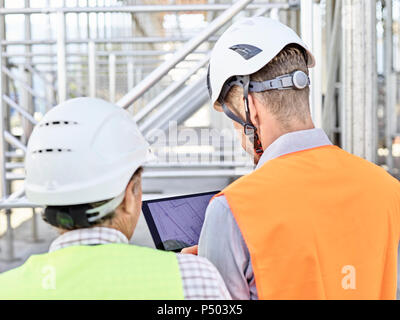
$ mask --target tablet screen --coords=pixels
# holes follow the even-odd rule
[[[157,248],[169,251],[179,251],[183,248],[198,244],[201,231],[205,216],[206,209],[211,199],[217,192],[210,192],[208,193],[189,195],[171,198],[167,198],[148,201],[143,201],[143,211],[152,236]]]

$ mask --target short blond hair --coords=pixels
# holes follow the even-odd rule
[[[261,102],[262,102],[281,124],[284,129],[290,129],[290,122],[294,119],[305,124],[310,116],[309,95],[310,91],[308,86],[306,89],[300,90],[293,89],[268,91],[259,93],[251,93]],[[263,81],[270,80],[282,75],[289,74],[297,70],[304,71],[307,75],[309,74],[305,52],[302,48],[296,45],[289,45],[282,50],[278,55],[259,71],[251,75],[251,81]],[[239,86],[234,86],[226,96],[225,101],[240,114],[243,114],[242,105],[243,89]]]

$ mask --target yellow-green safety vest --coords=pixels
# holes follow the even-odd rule
[[[177,259],[175,253],[157,251],[153,249],[124,244],[105,244],[107,245],[84,246],[72,246],[49,253],[31,256],[21,267],[0,274],[0,299],[94,299],[98,300],[115,299],[163,299],[176,300],[184,298],[182,282]]]

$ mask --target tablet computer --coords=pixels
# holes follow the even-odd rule
[[[200,234],[205,216],[206,209],[212,197],[220,191],[218,191],[204,193],[187,195],[182,196],[143,201],[142,210],[154,242],[157,249],[179,252],[184,248],[198,244]]]

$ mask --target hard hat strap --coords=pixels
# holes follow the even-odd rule
[[[256,93],[274,90],[284,90],[295,89],[300,90],[304,89],[310,85],[310,79],[308,75],[302,71],[295,71],[295,72],[278,77],[274,79],[260,82],[251,81],[249,91],[252,92],[258,92]]]
[[[248,98],[250,83],[250,76],[244,76],[243,79],[244,102],[245,106],[246,119],[246,123],[244,127],[245,134],[248,136],[253,145],[254,152],[258,155],[261,156],[264,152],[261,142],[257,133],[257,128],[252,124],[251,119],[249,105]]]
[[[263,154],[263,150],[262,145],[257,133],[257,128],[252,124],[251,119],[248,98],[249,92],[262,92],[274,90],[287,90],[291,89],[302,90],[310,85],[310,79],[308,75],[302,71],[298,70],[290,74],[283,75],[271,80],[261,81],[263,82],[250,81],[250,75],[242,76],[236,76],[231,79],[231,81],[227,82],[222,89],[219,101],[222,106],[223,111],[229,118],[243,126],[245,135],[249,137],[254,146],[255,153],[259,155]],[[242,119],[231,111],[225,104],[225,98],[231,89],[235,85],[243,87],[243,92],[245,108],[246,120]]]
[[[251,122],[248,100],[248,96],[249,92],[262,92],[274,90],[282,90],[295,89],[300,90],[304,89],[310,85],[310,79],[308,75],[302,71],[298,70],[290,74],[283,75],[271,80],[261,81],[263,82],[250,81],[250,75],[242,76],[235,76],[223,86],[219,100],[220,103],[224,112],[228,117],[242,125],[244,128],[246,135],[250,136],[249,131],[257,129],[255,127]],[[245,106],[246,122],[232,112],[226,105],[224,100],[231,88],[236,85],[242,87],[244,92],[243,93]]]
[[[92,223],[101,219],[111,213],[114,212],[117,207],[121,204],[124,199],[125,195],[125,189],[121,194],[100,206],[91,209],[86,211],[86,215],[88,216],[88,220],[91,224]]]
[[[241,76],[236,78],[236,80],[226,85],[219,101],[221,103],[223,111],[229,118],[243,126],[245,135],[249,137],[249,140],[253,143],[256,154],[262,155],[264,151],[257,133],[257,128],[253,125],[251,121],[249,105],[248,101],[248,97],[250,81],[250,76]],[[233,85],[238,85],[243,87],[244,93],[244,100],[246,117],[246,121],[245,121],[231,111],[226,105],[224,100],[230,89]]]
[[[278,90],[285,90],[294,89],[301,90],[307,88],[311,84],[309,76],[302,71],[298,70],[294,72],[277,77],[271,80],[261,81],[262,82],[254,81],[249,81],[249,80],[249,76],[237,76],[233,77],[230,81],[225,84],[221,91],[220,99],[224,99],[232,87],[236,85],[242,87],[246,91],[247,82],[249,82],[247,92],[254,92],[258,93],[267,91]],[[244,96],[246,96],[246,92],[244,92]]]
[[[244,76],[243,79],[243,91],[245,107],[246,118],[246,122],[254,127],[251,122],[249,106],[248,99],[249,90],[250,82],[250,76]]]
[[[222,106],[223,112],[224,112],[226,116],[230,118],[232,120],[244,126],[246,125],[246,122],[243,120],[238,116],[231,111],[223,101]]]
[[[223,91],[223,93],[219,102],[221,103],[223,111],[229,118],[236,122],[237,122],[243,126],[245,134],[248,136],[255,135],[250,131],[256,131],[255,126],[251,122],[249,106],[248,101],[248,97],[250,78],[249,76],[241,76],[236,78],[236,80],[227,84]],[[242,119],[231,111],[226,105],[224,100],[230,89],[233,85],[238,85],[243,87],[244,93],[244,100],[245,106],[246,120]]]
[[[86,228],[92,226],[97,221],[112,213],[123,202],[125,195],[125,191],[121,193],[121,194],[98,207],[93,208],[88,204],[65,206],[49,206],[45,209],[43,218],[47,222],[54,226],[65,229],[82,228]]]
[[[228,108],[224,102],[222,102],[222,108],[225,114],[232,120],[240,124],[244,127],[244,132],[245,134],[253,144],[255,153],[261,156],[263,154],[264,150],[263,150],[261,142],[258,136],[256,127],[250,122],[252,121],[247,122],[243,120],[235,114]],[[247,101],[247,99],[244,100]]]

